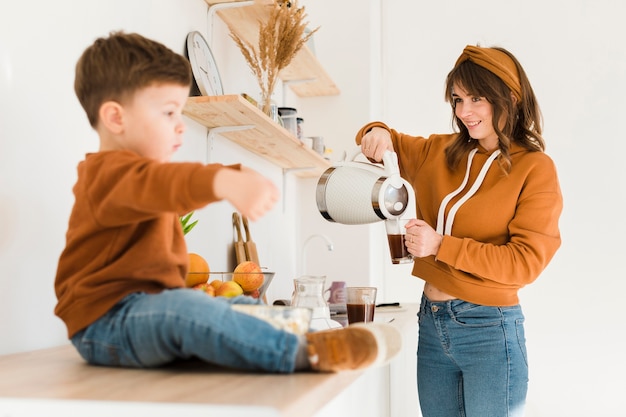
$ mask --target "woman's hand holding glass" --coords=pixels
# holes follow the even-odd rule
[[[443,239],[443,236],[436,232],[429,224],[422,220],[418,219],[411,219],[406,225],[407,231],[405,239],[405,243],[408,250],[414,257],[420,258],[432,255],[437,255]]]

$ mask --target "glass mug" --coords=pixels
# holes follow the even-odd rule
[[[348,323],[351,324],[358,322],[372,322],[374,318],[375,307],[377,291],[377,287],[346,287],[346,306],[348,318]]]
[[[389,219],[385,220],[385,224],[388,240],[391,258],[393,264],[398,264],[409,263],[413,261],[413,257],[408,251],[406,244],[406,229],[405,225],[408,223],[409,219],[404,219],[397,218],[393,219]]]

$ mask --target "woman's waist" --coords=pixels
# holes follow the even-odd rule
[[[457,299],[482,305],[499,306],[512,306],[519,303],[518,294],[519,287],[515,285],[509,285],[485,280],[452,268],[435,261],[430,261],[426,259],[414,259],[413,275],[426,281],[424,288],[424,293],[431,301],[447,301]]]
[[[428,282],[426,282],[424,286],[424,294],[430,301],[437,302],[443,302],[458,299],[458,298],[443,291],[438,288],[434,285]]]

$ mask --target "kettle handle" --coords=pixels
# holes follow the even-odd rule
[[[398,159],[396,153],[389,150],[386,150],[383,155],[382,162],[388,175],[399,173]],[[356,146],[350,153],[346,152],[345,161],[353,162],[359,155],[362,155],[361,146]]]
[[[396,188],[400,188],[402,185],[402,181],[400,175],[397,153],[387,150],[383,153],[382,163],[384,167],[385,173],[390,179],[390,184]],[[358,156],[362,154],[361,147],[357,145],[350,154],[346,154],[345,161],[354,161]]]

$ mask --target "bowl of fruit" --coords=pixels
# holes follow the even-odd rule
[[[186,286],[194,289],[203,291],[210,295],[214,296],[233,297],[241,295],[246,295],[255,298],[263,298],[275,274],[274,272],[265,272],[255,263],[250,261],[246,261],[237,265],[233,272],[215,272],[207,270],[200,272],[189,271],[185,280]]]

